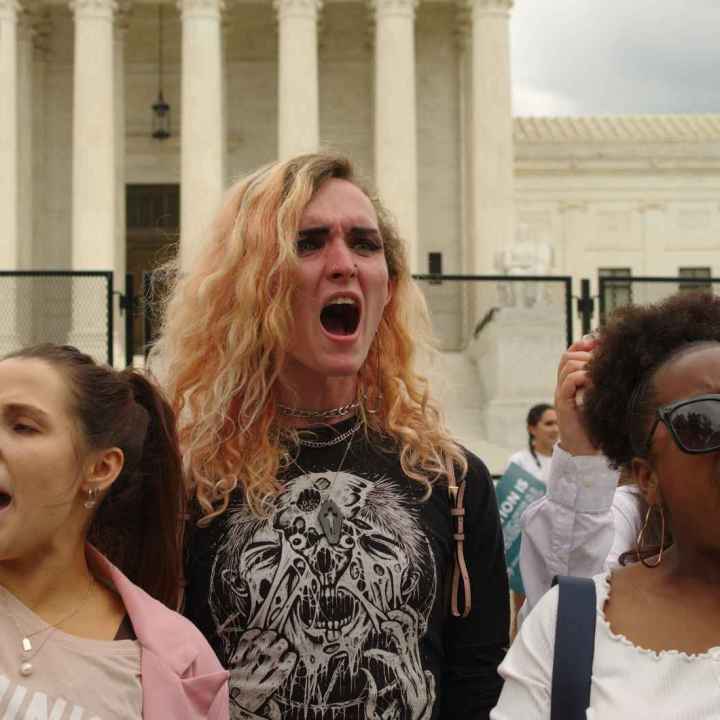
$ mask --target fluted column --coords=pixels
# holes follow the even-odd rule
[[[130,6],[128,2],[120,2],[114,31],[114,84],[115,114],[115,224],[114,247],[115,256],[114,265],[114,287],[121,292],[125,292],[126,254],[126,136],[126,122],[125,47],[129,20]],[[115,346],[114,358],[116,366],[123,367],[125,359],[125,322],[119,311],[119,303],[114,303],[115,317],[114,330],[115,336],[114,340]]]
[[[509,23],[513,0],[469,0],[472,16],[472,47],[473,56],[472,79],[472,171],[474,226],[473,238],[475,259],[472,271],[479,274],[493,272],[493,259],[496,252],[512,244],[514,232],[514,161],[511,92]]]
[[[49,8],[46,6],[39,9],[33,24],[33,57],[32,102],[33,122],[32,145],[34,149],[33,156],[33,223],[32,230],[34,239],[31,265],[36,268],[50,267],[52,262],[49,258],[51,250],[39,239],[47,235],[48,220],[45,201],[48,184],[46,176],[46,154],[43,150],[46,143],[48,121],[47,114],[47,71],[49,60],[49,49],[52,26]]]
[[[75,0],[71,5],[75,15],[74,89],[73,120],[73,202],[72,217],[73,249],[73,269],[112,270],[114,263],[116,186],[115,167],[115,125],[113,24],[115,7],[114,0]]]
[[[412,272],[418,270],[418,204],[417,143],[414,22],[417,0],[373,0],[375,15],[375,161],[376,181],[380,197],[396,218],[401,235],[407,244]]]
[[[19,17],[18,32],[18,117],[19,127],[25,130],[19,133],[18,143],[19,173],[19,211],[18,222],[19,268],[28,269],[32,268],[34,235],[33,228],[34,213],[33,162],[33,86],[33,74],[34,54],[33,39],[34,33],[32,17],[26,12]]]
[[[2,233],[0,233],[0,269],[17,269],[19,256],[19,205],[18,201],[19,155],[18,119],[19,109],[18,64],[18,15],[22,6],[15,0],[0,0],[0,209],[0,217],[2,217]]]
[[[203,243],[214,216],[221,204],[225,182],[224,158],[225,150],[221,16],[225,4],[220,0],[181,0],[178,4],[182,19],[181,153],[181,258],[183,267],[187,268],[191,266],[198,247]]]
[[[318,151],[319,142],[318,34],[318,13],[321,7],[320,0],[275,0],[274,4],[278,15],[278,158],[283,160],[302,153]]]
[[[468,274],[474,266],[473,223],[472,156],[472,34],[471,13],[466,0],[458,0],[456,7],[456,25],[455,30],[458,71],[458,103],[459,157],[461,188],[460,203],[462,251],[461,256],[461,266]],[[477,322],[474,312],[477,283],[462,283],[462,335],[464,339],[469,337]]]

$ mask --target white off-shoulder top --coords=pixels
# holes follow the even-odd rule
[[[639,647],[623,636],[613,633],[603,611],[610,592],[610,572],[595,577],[597,596],[597,615],[594,659],[590,703],[585,717],[589,720],[720,720],[720,646],[711,648],[702,654],[692,655],[673,650],[657,652]],[[491,720],[545,720],[550,718],[550,699],[554,653],[554,639],[559,589],[554,588],[545,595],[526,619],[499,670],[505,682],[498,704],[491,714]]]

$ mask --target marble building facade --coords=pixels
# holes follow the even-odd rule
[[[483,274],[496,272],[498,255],[516,242],[515,227],[525,226],[525,240],[549,252],[548,273],[596,280],[600,271],[628,271],[635,275],[675,275],[684,268],[720,275],[720,116],[661,116],[601,118],[512,118],[509,36],[513,0],[422,1],[410,0],[286,0],[264,1],[183,0],[165,4],[103,0],[0,0],[0,209],[5,225],[0,240],[0,266],[4,269],[112,269],[121,290],[126,269],[152,264],[148,250],[173,240],[170,232],[144,236],[128,226],[126,200],[131,193],[162,186],[177,194],[179,246],[183,262],[189,264],[228,185],[238,177],[273,159],[325,147],[347,153],[393,211],[411,250],[415,271],[427,272],[430,253],[441,253],[444,273]],[[446,284],[427,293],[444,350],[465,351],[486,303],[461,284]],[[161,63],[163,95],[171,106],[169,139],[153,139],[151,107],[157,96]],[[124,342],[119,321],[117,347]]]

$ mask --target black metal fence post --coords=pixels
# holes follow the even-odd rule
[[[591,333],[591,327],[592,317],[594,313],[594,301],[590,293],[590,280],[586,278],[581,280],[581,292],[580,297],[577,302],[577,308],[581,318],[583,336]],[[602,293],[599,295],[602,297]],[[602,306],[602,298],[601,303]]]
[[[130,273],[126,273],[125,284],[126,290],[124,298],[125,314],[125,354],[126,366],[132,367],[135,351],[134,323],[136,307],[136,299],[134,291],[134,276]]]

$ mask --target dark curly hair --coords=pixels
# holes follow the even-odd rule
[[[669,360],[693,345],[709,342],[720,342],[720,298],[706,293],[683,293],[674,295],[660,303],[646,306],[628,306],[617,311],[600,334],[599,343],[589,367],[591,385],[586,394],[583,410],[591,439],[601,449],[614,467],[629,468],[633,457],[643,456],[646,435],[657,407],[653,379],[657,370]]]

